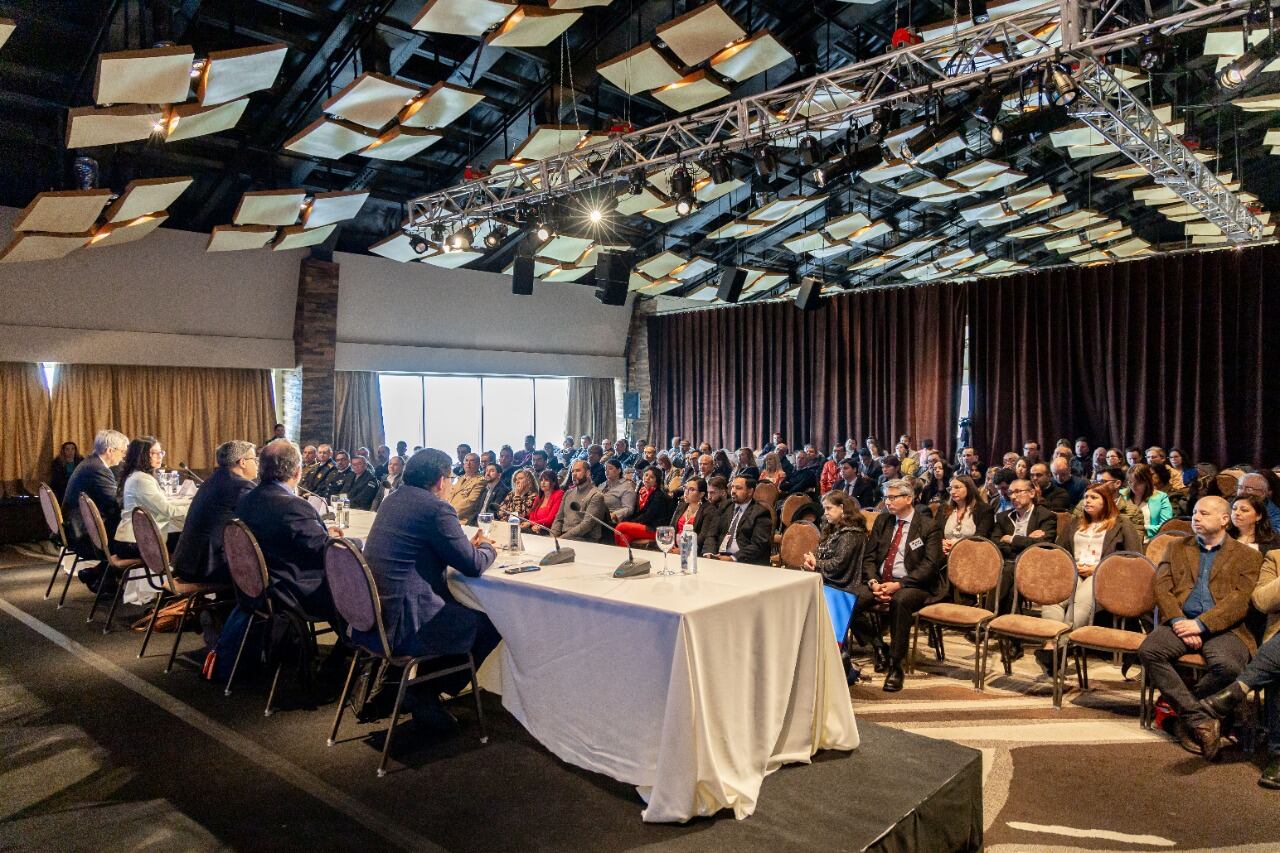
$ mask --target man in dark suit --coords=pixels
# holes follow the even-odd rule
[[[772,519],[768,510],[754,500],[756,481],[737,476],[729,487],[732,501],[721,516],[721,530],[718,534],[719,542],[708,554],[722,560],[768,565],[772,536]]]
[[[1030,476],[1039,493],[1039,505],[1053,512],[1069,512],[1074,503],[1066,489],[1054,482],[1050,474],[1050,466],[1044,462],[1038,462],[1030,467]]]
[[[332,447],[328,444],[320,444],[317,448],[316,455],[317,461],[315,466],[306,475],[301,484],[302,488],[321,496],[326,496],[326,482],[335,470]]]
[[[94,503],[102,517],[109,542],[113,538],[121,517],[121,506],[117,494],[117,481],[113,470],[122,461],[129,442],[129,438],[116,430],[100,430],[94,438],[94,454],[76,467],[68,481],[63,504],[63,516],[72,540],[71,546],[81,558],[93,558],[94,552],[83,523],[79,503],[79,496],[84,493]],[[79,578],[94,589],[106,568],[102,563],[79,571]]]
[[[940,569],[942,562],[942,531],[931,515],[914,506],[914,488],[908,480],[896,479],[886,483],[884,489],[885,512],[877,517],[872,529],[864,572],[868,581],[858,595],[873,595],[878,608],[887,612],[891,637],[887,672],[883,687],[888,693],[902,690],[904,678],[903,663],[907,654],[915,613],[928,604],[938,601],[945,596],[946,584]]]
[[[372,509],[380,487],[379,480],[371,469],[368,461],[364,457],[356,456],[351,463],[351,471],[354,476],[344,492],[348,495],[352,509],[367,510]]]
[[[310,617],[334,623],[336,616],[324,572],[324,551],[330,536],[342,535],[338,528],[327,529],[318,512],[309,502],[296,494],[300,476],[300,452],[291,442],[278,441],[265,446],[259,453],[260,485],[242,495],[236,507],[236,516],[246,524],[254,535],[264,555],[274,595],[284,605],[301,611]]]
[[[468,517],[474,519],[481,513],[496,513],[498,509],[509,492],[510,487],[504,478],[502,470],[498,463],[491,463],[484,468],[485,483]]]
[[[1066,492],[1069,500],[1067,512],[1081,500],[1089,484],[1088,480],[1073,474],[1068,460],[1061,456],[1057,456],[1050,462],[1050,470],[1053,483]]]
[[[861,473],[853,457],[846,456],[839,464],[838,468],[840,477],[833,486],[833,490],[838,490],[855,499],[861,507],[870,508],[878,502],[877,485],[873,480]]]
[[[781,495],[799,494],[813,496],[818,488],[821,471],[821,462],[806,450],[800,450],[796,452],[795,468],[783,479],[779,489]]]
[[[388,642],[396,655],[450,655],[472,653],[477,668],[501,639],[486,614],[459,605],[448,590],[445,575],[449,566],[470,577],[479,577],[496,559],[493,543],[480,530],[468,540],[448,500],[450,461],[445,452],[429,447],[414,454],[406,464],[401,487],[385,497],[363,550],[377,584],[382,604],[382,616]],[[407,703],[416,719],[447,719],[436,690],[456,695],[466,684],[470,674],[463,673],[428,684]],[[355,642],[377,650],[381,644],[376,634],[348,630],[348,636]]]
[[[258,457],[254,445],[248,441],[233,440],[220,445],[216,451],[217,468],[199,488],[189,508],[180,538],[172,557],[172,567],[175,575],[181,580],[194,583],[230,583],[231,579],[223,549],[223,531],[227,522],[232,518],[239,499],[256,485],[253,481],[258,475]]]
[[[1053,511],[1035,504],[1035,487],[1029,480],[1015,479],[1008,487],[1008,495],[1013,508],[997,514],[994,535],[1005,559],[1001,582],[1001,595],[997,611],[1002,614],[1011,612],[1014,588],[1014,567],[1017,557],[1027,548],[1041,542],[1054,544],[1057,534],[1057,517]],[[1015,644],[1015,659],[1021,656],[1020,648]]]
[[[352,487],[357,476],[351,465],[351,456],[345,451],[340,450],[333,455],[334,468],[325,478],[323,482],[315,491],[323,497],[331,498],[344,494],[350,497]]]

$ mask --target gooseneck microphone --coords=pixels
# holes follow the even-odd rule
[[[186,462],[178,462],[178,469],[198,484],[203,484],[204,480],[189,469]]]
[[[616,534],[627,543],[628,559],[618,566],[613,573],[614,578],[624,578],[644,575],[650,573],[650,562],[646,560],[635,560],[629,538],[622,534],[613,526],[589,514],[585,514],[586,517]],[[582,507],[577,501],[569,503],[569,508],[576,512],[582,512]]]
[[[540,565],[544,566],[564,564],[574,562],[576,555],[572,548],[561,548],[557,536],[546,526],[524,518],[522,522],[545,531],[553,538],[555,549],[541,558]]]

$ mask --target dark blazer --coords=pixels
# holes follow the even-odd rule
[[[346,494],[350,499],[353,486],[356,480],[356,474],[353,468],[349,466],[346,471],[340,471],[335,467],[325,479],[317,491],[325,497],[334,497],[341,494]]]
[[[1047,487],[1041,490],[1040,505],[1054,512],[1069,512],[1074,504],[1069,491],[1064,487],[1051,481]]]
[[[288,606],[301,609],[312,616],[323,618],[332,615],[332,604],[325,582],[323,553],[329,538],[325,525],[314,507],[306,500],[290,493],[278,482],[262,483],[241,496],[236,506],[235,515],[247,525],[256,538],[265,558],[274,596]]]
[[[866,554],[869,544],[867,536],[855,528],[845,527],[832,529],[824,527],[824,535],[815,551],[815,567],[823,576],[824,583],[828,586],[856,594],[865,582],[863,575]]]
[[[473,546],[463,530],[453,507],[431,492],[416,486],[402,485],[384,499],[367,538],[363,552],[377,583],[386,633],[394,655],[419,655],[425,650],[422,637],[431,631],[430,622],[452,597],[447,590],[444,572],[451,566],[469,577],[477,577],[494,562],[496,553],[489,543]],[[349,636],[358,643],[377,651],[378,641],[374,634],[349,630]]]
[[[1010,543],[1002,542],[1003,537],[1014,533],[1014,524],[1012,519],[1013,509],[997,514],[994,537],[1006,559],[1013,559],[1028,547],[1038,542],[1055,543],[1057,534],[1057,517],[1054,512],[1040,505],[1034,505],[1028,525],[1026,536],[1014,536]],[[1037,530],[1042,531],[1044,536],[1034,539],[1029,535]]]
[[[366,470],[364,474],[356,476],[349,485],[346,492],[349,497],[352,509],[368,510],[372,509],[380,488],[379,480],[370,470]]]
[[[54,459],[51,464],[49,486],[61,503],[71,476],[63,459],[59,456]],[[83,457],[77,454],[73,462],[72,471],[84,461]]]
[[[1100,560],[1118,551],[1141,552],[1143,538],[1123,516],[1118,516],[1115,524],[1105,532]],[[1073,517],[1058,531],[1056,543],[1074,555],[1074,537],[1082,521]]]
[[[629,520],[634,523],[643,524],[648,530],[655,530],[657,527],[667,525],[671,517],[673,508],[676,504],[676,499],[666,492],[664,488],[659,487],[654,490],[648,498],[644,507],[636,512]]]
[[[803,468],[797,468],[790,472],[780,485],[780,492],[784,494],[803,493],[812,493],[816,491],[819,485],[821,470],[821,464],[808,464]]]
[[[121,517],[121,505],[117,495],[117,482],[114,474],[97,455],[91,455],[74,470],[68,482],[63,502],[63,516],[72,538],[72,546],[78,555],[85,558],[94,558],[93,549],[84,527],[79,505],[79,494],[86,494],[97,507],[102,517],[109,541],[113,539]]]
[[[757,466],[745,466],[734,470],[732,473],[732,478],[743,477],[753,480],[759,480],[760,474],[760,468]]]
[[[933,602],[945,597],[947,586],[941,571],[942,561],[942,528],[928,511],[916,505],[912,520],[901,540],[900,548],[904,549],[904,567],[907,574],[900,580],[904,588],[914,588],[926,590]],[[878,579],[892,543],[898,518],[887,511],[877,517],[872,528],[870,545],[867,549],[868,558],[863,567],[866,580]]]
[[[305,475],[300,484],[305,489],[321,496],[325,496],[326,481],[336,472],[336,466],[331,459],[322,465],[318,465]]]
[[[171,560],[174,574],[184,581],[199,583],[230,583],[231,579],[223,548],[223,533],[226,523],[232,518],[240,498],[255,487],[254,483],[223,468],[217,468],[198,489],[189,509],[178,543]]]
[[[468,518],[474,519],[482,512],[489,512],[496,513],[510,491],[510,487],[505,481],[500,479],[496,485],[491,488],[487,481],[468,514]]]
[[[748,503],[736,531],[736,540],[739,550],[734,559],[738,562],[767,565],[770,554],[773,528],[772,517],[767,509],[753,500]],[[704,552],[725,553],[720,550],[721,542],[732,527],[732,520],[738,506],[731,501],[723,511],[714,542],[703,548]]]
[[[995,525],[995,510],[989,503],[979,500],[971,510],[975,526],[975,535],[984,538],[991,538]],[[938,523],[945,536],[945,524],[953,510],[952,504],[948,501],[942,505],[941,513],[938,517]]]
[[[699,551],[703,553],[712,552],[718,548],[720,541],[723,537],[723,512],[718,508],[704,500],[700,505],[698,511],[695,515],[693,525],[699,547]],[[667,524],[675,528],[679,517],[685,512],[685,503],[681,500],[673,502],[674,509]]]

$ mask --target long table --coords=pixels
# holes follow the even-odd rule
[[[820,749],[853,750],[859,737],[818,574],[700,559],[697,574],[614,579],[611,572],[626,555],[626,549],[592,543],[562,542],[576,550],[576,562],[522,574],[505,574],[502,566],[533,563],[554,547],[551,538],[524,535],[524,554],[500,553],[497,563],[477,579],[450,572],[449,587],[459,601],[486,612],[504,638],[483,681],[536,739],[562,760],[636,786],[647,804],[642,817],[647,822],[682,822],[730,807],[739,819],[753,813],[763,778],[785,763],[806,762]],[[348,536],[366,537],[374,514],[353,512]],[[647,554],[658,571],[661,554]]]

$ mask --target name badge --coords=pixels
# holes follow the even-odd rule
[[[923,546],[925,544],[921,538],[917,538],[910,543],[909,546],[913,551]]]

